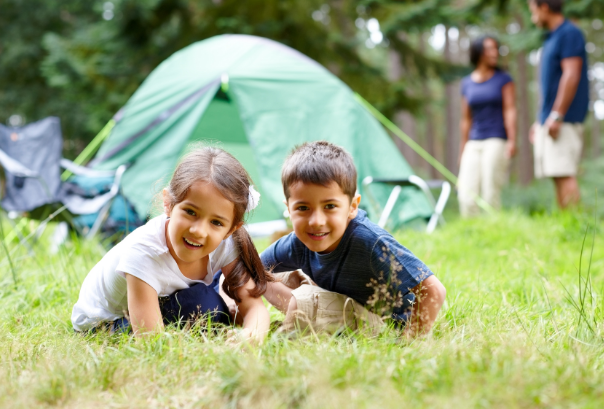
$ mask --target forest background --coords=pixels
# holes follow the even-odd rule
[[[459,150],[460,78],[469,72],[469,46],[472,39],[484,34],[495,34],[500,40],[501,65],[511,73],[516,83],[519,133],[519,154],[512,165],[512,180],[524,185],[532,181],[532,154],[527,136],[539,105],[539,50],[545,33],[531,24],[527,0],[400,0],[396,1],[308,0],[122,0],[100,1],[60,0],[3,0],[0,19],[0,121],[14,126],[53,115],[61,117],[67,158],[75,156],[123,105],[152,70],[170,55],[194,42],[225,33],[249,34],[270,38],[292,47],[321,63],[393,120],[409,135],[452,171],[457,172]],[[586,123],[585,157],[598,158],[602,152],[601,123],[604,118],[604,4],[597,0],[566,1],[565,14],[581,27],[586,36],[591,90],[590,113]],[[436,171],[395,137],[404,155],[417,172],[426,176],[437,176]]]

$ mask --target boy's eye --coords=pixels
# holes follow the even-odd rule
[[[221,221],[217,220],[212,220],[212,222],[211,223],[217,226],[223,226],[223,223]]]
[[[327,204],[325,207],[325,209],[335,209],[336,207],[336,205],[334,204]]]

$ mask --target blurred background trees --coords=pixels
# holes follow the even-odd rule
[[[539,51],[543,33],[532,25],[526,0],[381,0],[377,1],[321,0],[131,0],[84,1],[78,0],[3,0],[0,15],[0,121],[16,125],[56,114],[62,119],[67,156],[79,152],[125,102],[156,66],[176,51],[192,43],[218,34],[233,33],[256,35],[273,39],[296,49],[321,63],[397,123],[408,134],[453,171],[457,171],[459,136],[459,79],[470,71],[468,53],[470,41],[483,33],[495,34],[501,41],[502,65],[511,72],[517,85],[520,151],[513,166],[513,179],[526,184],[532,179],[532,155],[526,136],[538,108],[538,75]],[[585,156],[599,157],[602,149],[600,120],[604,120],[604,66],[602,54],[604,47],[604,3],[597,0],[567,1],[566,12],[586,33],[592,92],[590,115],[587,121]],[[433,170],[402,143],[397,142],[408,160],[420,174],[436,176]]]

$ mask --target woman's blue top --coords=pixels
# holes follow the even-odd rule
[[[470,76],[464,77],[462,81],[461,88],[462,95],[466,98],[470,108],[472,117],[472,124],[469,137],[470,140],[482,140],[494,137],[508,139],[504,125],[502,97],[502,87],[506,84],[513,81],[511,76],[505,72],[497,70],[491,78],[483,82],[479,83],[474,82]]]

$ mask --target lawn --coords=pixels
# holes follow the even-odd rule
[[[528,215],[518,211],[508,211],[496,216],[467,221],[453,220],[430,236],[414,231],[401,231],[396,237],[427,263],[447,288],[447,300],[430,337],[409,341],[400,339],[393,329],[373,339],[359,335],[290,337],[274,331],[261,347],[227,347],[223,334],[170,329],[157,337],[142,341],[126,336],[99,335],[86,337],[72,333],[70,314],[84,276],[104,252],[98,242],[73,240],[54,255],[47,252],[44,236],[31,253],[13,243],[9,244],[14,276],[4,249],[0,248],[0,401],[1,407],[177,407],[282,408],[411,407],[601,407],[604,400],[604,241],[603,224],[595,220],[593,211]]]

